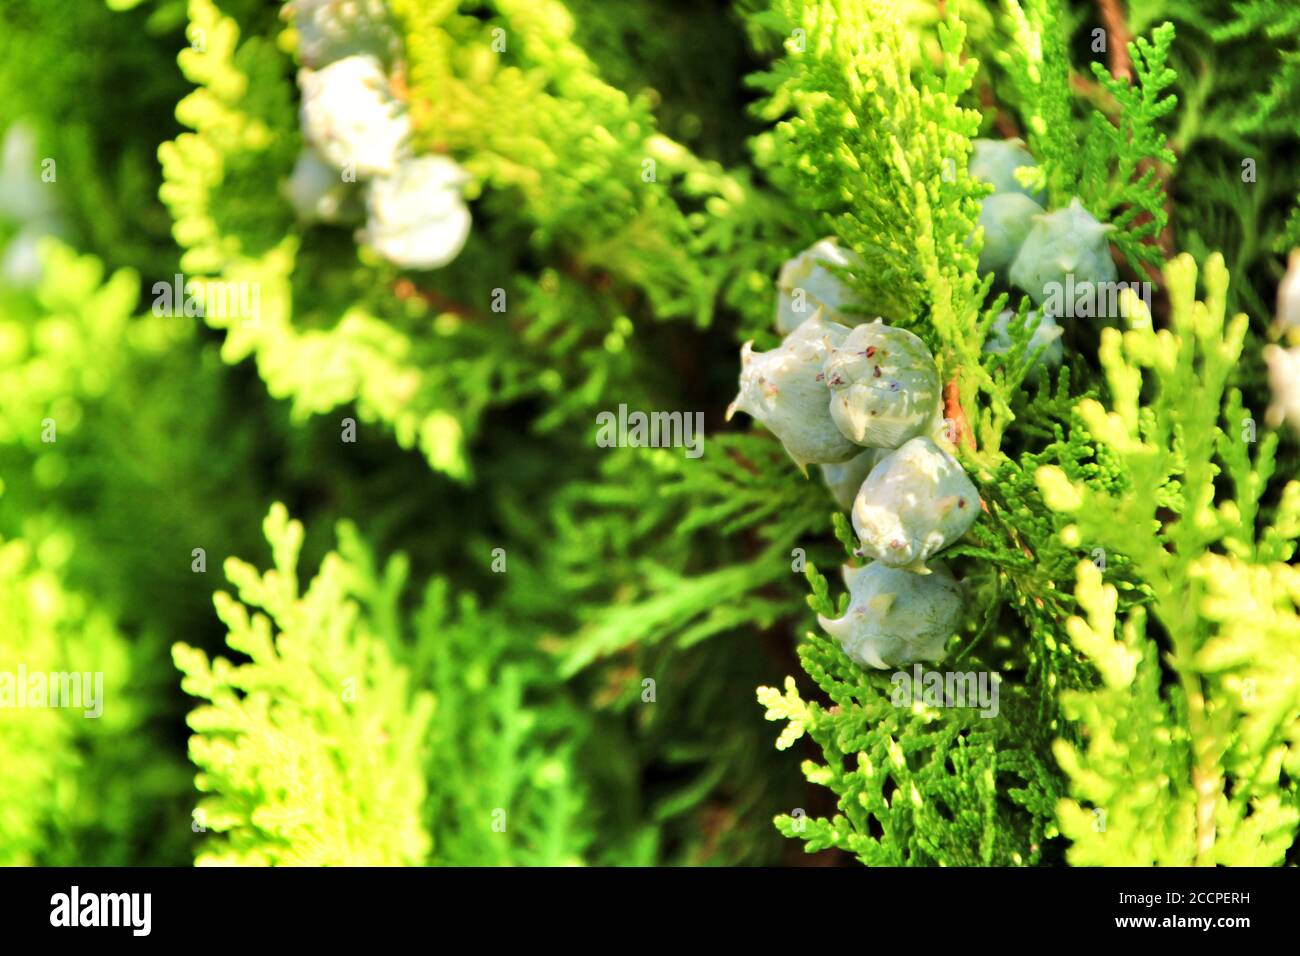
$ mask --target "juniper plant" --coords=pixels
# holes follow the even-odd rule
[[[23,863],[737,864],[804,861],[804,850],[871,865],[1293,864],[1296,860],[1300,637],[1294,555],[1300,512],[1289,318],[1274,315],[1290,251],[1300,244],[1300,66],[1295,13],[1284,0],[999,0],[744,0],[714,5],[586,0],[130,1],[52,5],[0,0],[0,612],[0,674],[102,671],[103,718],[59,708],[0,708],[0,791],[0,861]],[[836,333],[802,342],[815,435],[784,413],[725,419],[750,341],[752,369],[824,327]],[[599,421],[620,407],[703,416],[698,450],[596,440]],[[825,351],[909,342],[902,382],[923,386],[924,405],[876,393],[873,356],[835,355],[846,382],[827,385]],[[873,522],[905,514],[925,554],[902,567],[868,563]],[[1088,279],[1108,287],[1115,309],[1071,311],[1036,288]],[[932,497],[889,485],[899,444]],[[754,372],[745,405],[786,409]],[[1013,274],[1027,243],[1053,256]],[[904,422],[883,440],[871,413]],[[825,472],[806,477],[786,449]]]

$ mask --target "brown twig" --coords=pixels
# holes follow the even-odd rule
[[[1098,0],[1098,8],[1100,17],[1107,34],[1107,47],[1109,68],[1112,75],[1118,79],[1132,80],[1132,64],[1128,48],[1133,36],[1128,27],[1121,0]]]
[[[965,447],[973,452],[977,449],[973,434],[961,403],[958,381],[958,376],[954,375],[953,379],[945,385],[943,392],[945,417],[951,424],[950,440]]]
[[[448,298],[435,290],[418,288],[410,278],[400,278],[393,283],[393,294],[400,300],[404,301],[413,298],[422,299],[427,305],[444,313],[450,313],[467,320],[478,320],[484,318],[482,314],[471,308]]]

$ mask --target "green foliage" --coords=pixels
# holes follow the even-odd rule
[[[935,721],[933,712],[900,718],[884,687],[857,687],[829,678],[819,684],[836,704],[831,710],[801,701],[790,682],[784,697],[771,688],[760,688],[759,697],[771,717],[791,720],[778,745],[791,743],[806,730],[821,747],[827,763],[805,762],[802,770],[810,782],[829,787],[838,794],[841,813],[829,819],[784,815],[775,822],[783,835],[805,839],[809,853],[830,847],[850,852],[865,865],[1032,865],[1042,858],[1040,841],[1055,834],[1050,812],[1054,781],[1040,760],[1021,748],[999,749],[1013,731],[1007,726],[991,731],[975,716],[962,721]],[[842,651],[818,638],[818,646],[807,650],[801,661],[814,673],[843,659]],[[870,739],[860,734],[865,723],[874,727]]]
[[[1172,245],[1201,259],[1220,250],[1236,280],[1229,290],[1231,308],[1249,312],[1254,332],[1261,335],[1272,307],[1272,290],[1281,274],[1281,264],[1275,257],[1296,244],[1278,233],[1296,197],[1293,152],[1300,137],[1300,127],[1293,120],[1299,87],[1294,6],[1269,0],[1227,3],[1210,0],[1142,0],[1128,4],[1131,27],[1139,33],[1166,19],[1178,23],[1179,36],[1169,60],[1180,76],[1176,83],[1180,100],[1169,142],[1180,159],[1170,186]],[[1294,223],[1285,231],[1295,237]]]
[[[373,616],[383,610],[357,598],[376,598],[374,590],[357,596],[353,570],[337,552],[327,555],[316,578],[300,593],[297,567],[304,529],[278,504],[269,511],[264,527],[276,567],[262,575],[243,561],[228,559],[225,570],[240,599],[218,592],[217,613],[229,629],[228,646],[251,660],[240,665],[179,643],[173,652],[185,692],[207,702],[190,713],[190,757],[199,769],[194,784],[205,796],[193,815],[201,831],[213,831],[196,861],[201,865],[410,865],[425,862],[431,843],[420,817],[426,787],[421,758],[434,702],[429,695],[412,692],[410,674],[396,662]]]
[[[1294,673],[1297,617],[1294,569],[1286,564],[1295,551],[1297,485],[1291,482],[1272,525],[1257,527],[1259,504],[1274,470],[1275,436],[1267,436],[1251,456],[1254,425],[1235,394],[1225,396],[1226,380],[1239,359],[1248,319],[1242,314],[1226,320],[1227,272],[1220,257],[1212,257],[1203,268],[1204,300],[1196,301],[1197,268],[1183,255],[1164,269],[1172,301],[1171,328],[1156,330],[1139,304],[1127,330],[1106,329],[1101,351],[1112,407],[1087,398],[1078,409],[1085,428],[1120,461],[1127,488],[1101,490],[1070,481],[1060,469],[1044,468],[1037,477],[1049,506],[1075,518],[1061,534],[1127,555],[1153,600],[1121,621],[1116,617],[1116,593],[1090,564],[1081,564],[1076,594],[1087,615],[1066,622],[1071,641],[1089,658],[1103,679],[1102,688],[1065,696],[1065,712],[1084,726],[1087,748],[1061,743],[1056,752],[1075,797],[1061,807],[1062,828],[1072,838],[1071,861],[1084,864],[1278,864],[1290,846],[1300,814],[1290,777],[1297,760],[1300,698],[1282,675]],[[1177,683],[1162,687],[1161,657]],[[1231,481],[1232,498],[1218,491],[1222,477]],[[1100,811],[1095,821],[1082,804]],[[1147,622],[1158,623],[1161,640]]]
[[[101,261],[51,241],[44,247],[44,277],[34,290],[0,289],[0,382],[7,397],[0,410],[0,468],[11,494],[0,498],[0,525],[9,536],[68,534],[77,542],[65,568],[70,584],[92,590],[124,625],[148,625],[165,634],[209,616],[209,595],[193,585],[189,552],[197,546],[217,556],[259,540],[243,524],[246,514],[241,499],[255,494],[247,459],[255,453],[257,423],[252,415],[234,428],[224,413],[225,395],[215,354],[196,343],[193,326],[183,318],[132,316],[139,297],[139,277],[124,268],[106,277]],[[214,459],[214,447],[224,447],[229,457]],[[153,502],[143,514],[140,501]]]
[[[434,581],[426,592],[424,605],[417,617],[417,674],[425,675],[437,696],[438,709],[429,740],[428,779],[437,783],[430,800],[429,818],[437,849],[435,857],[440,865],[573,865],[583,863],[592,849],[596,816],[578,756],[591,723],[577,707],[556,694],[543,657],[514,653],[507,622],[491,620],[466,596],[453,609],[444,581]]]
[[[1008,49],[999,49],[994,56],[1011,81],[1010,105],[1015,107],[1023,119],[1028,148],[1045,172],[1051,206],[1062,206],[1077,193],[1082,175],[1082,159],[1073,131],[1076,127],[1069,81],[1071,59],[1068,51],[1063,7],[1048,0],[1008,0],[1003,5],[1004,30],[1013,43]],[[1105,218],[1098,209],[1097,218]]]
[[[929,706],[920,695],[903,705],[896,680],[853,665],[831,639],[809,633],[799,650],[800,662],[832,704],[805,701],[789,676],[784,691],[761,686],[757,694],[769,720],[787,721],[776,746],[784,750],[806,733],[820,747],[824,760],[802,762],[804,777],[835,792],[839,813],[830,818],[808,818],[804,811],[778,817],[775,824],[784,835],[804,840],[809,853],[831,847],[849,852],[866,865],[1033,865],[1042,859],[1045,842],[1057,834],[1052,810],[1058,786],[1045,754],[1045,743],[1029,719],[1033,704],[995,676],[1000,692],[993,718],[976,710]],[[815,594],[824,594],[825,582],[810,568]]]
[[[966,244],[978,215],[976,199],[983,192],[964,171],[972,137],[978,128],[978,112],[959,105],[977,65],[961,60],[966,29],[955,19],[939,26],[942,63],[937,69],[920,59],[914,80],[908,66],[919,57],[915,38],[889,4],[875,11],[857,3],[780,4],[784,17],[810,38],[807,50],[793,49],[768,72],[750,78],[767,96],[757,109],[764,120],[781,120],[761,149],[776,155],[806,208],[820,214],[847,247],[861,251],[866,264],[851,277],[869,311],[911,326],[924,314],[930,316],[929,339],[956,352],[957,360],[972,360],[982,341],[973,335],[982,290],[973,270],[978,250]]]
[[[685,198],[694,203],[743,203],[746,192],[715,164],[703,162],[656,130],[648,96],[632,97],[603,81],[587,54],[573,41],[574,21],[563,3],[496,1],[486,19],[456,13],[452,3],[427,4],[402,0],[391,7],[407,29],[412,108],[420,135],[428,143],[465,156],[465,164],[483,187],[519,196],[522,217],[533,226],[532,242],[544,249],[564,249],[578,271],[606,273],[643,291],[659,316],[688,315],[703,325],[722,276],[709,273],[719,264],[699,254],[705,249],[699,226],[709,217],[688,215],[681,206]],[[508,36],[503,57],[496,56],[490,46],[494,28]]]
[[[1177,75],[1167,64],[1175,34],[1173,23],[1165,23],[1154,31],[1151,42],[1140,36],[1129,48],[1136,78],[1133,86],[1112,77],[1095,61],[1091,66],[1100,86],[1113,96],[1119,108],[1119,123],[1112,123],[1099,111],[1094,111],[1081,169],[1080,190],[1090,208],[1117,227],[1113,240],[1135,269],[1143,262],[1158,264],[1163,257],[1150,240],[1159,236],[1167,224],[1164,189],[1160,181],[1161,170],[1172,166],[1176,158],[1157,122],[1172,114],[1177,104],[1177,96],[1167,92]]]
[[[1274,244],[1274,249],[1279,252],[1284,252],[1290,249],[1300,247],[1300,196],[1297,196],[1297,207],[1292,211],[1284,230],[1277,238]]]
[[[5,622],[4,641],[0,643],[0,761],[7,770],[0,779],[0,865],[123,865],[135,860],[146,842],[172,844],[175,838],[159,834],[167,801],[180,792],[183,777],[179,764],[159,759],[147,701],[153,684],[148,673],[149,642],[131,640],[105,612],[65,585],[61,574],[75,542],[57,534],[31,543],[24,540],[0,541],[0,615]]]
[[[1177,75],[1167,64],[1176,33],[1172,22],[1155,29],[1151,41],[1139,36],[1128,48],[1135,67],[1133,83],[1112,76],[1095,60],[1090,68],[1103,94],[1110,96],[1113,119],[1098,107],[1089,112],[1087,131],[1080,150],[1070,84],[1070,59],[1059,8],[1047,0],[1006,0],[1008,30],[1016,44],[998,54],[999,62],[1013,80],[1019,109],[1025,119],[1030,150],[1045,168],[1052,204],[1061,207],[1076,195],[1099,220],[1112,222],[1117,228],[1111,238],[1133,268],[1161,261],[1160,250],[1149,242],[1164,230],[1167,218],[1162,172],[1176,162],[1160,124],[1176,109],[1177,95],[1168,92]]]
[[[158,136],[175,128],[170,114],[183,89],[169,62],[174,55],[171,43],[151,26],[142,12],[116,13],[98,1],[69,5],[3,0],[0,11],[0,127],[17,117],[34,125],[44,146],[40,157],[54,159],[56,180],[49,184],[76,234],[113,269],[128,265],[143,273],[171,276],[177,260],[166,209],[158,202],[154,152]]]
[[[1220,42],[1249,37],[1264,38],[1274,47],[1272,69],[1265,67],[1259,70],[1268,77],[1268,89],[1255,92],[1234,125],[1243,134],[1281,135],[1295,136],[1294,114],[1300,107],[1300,48],[1296,42],[1300,32],[1300,9],[1276,0],[1245,0],[1232,3],[1232,17],[1213,31],[1213,38]]]
[[[193,44],[176,57],[186,78],[201,86],[176,105],[176,119],[194,130],[159,148],[158,158],[166,181],[160,192],[174,219],[173,236],[187,250],[180,260],[183,271],[207,274],[258,256],[275,246],[290,224],[287,204],[277,198],[277,181],[289,172],[298,138],[292,134],[294,115],[284,59],[269,42],[256,36],[240,45],[238,25],[208,0],[192,0],[187,33]]]
[[[993,668],[1012,702],[1034,715],[1011,734],[960,709],[932,709],[917,728],[888,699],[882,677],[860,673],[827,639],[810,634],[799,652],[803,666],[835,706],[828,711],[793,688],[759,691],[770,718],[788,720],[779,748],[808,732],[822,749],[826,762],[805,762],[805,777],[834,791],[841,813],[829,819],[781,816],[777,827],[816,850],[834,845],[871,864],[1034,862],[1069,839],[1068,859],[1077,863],[1280,862],[1295,833],[1294,796],[1284,778],[1285,745],[1294,735],[1294,700],[1272,690],[1268,720],[1245,716],[1254,704],[1206,702],[1187,688],[1165,699],[1156,646],[1145,642],[1143,622],[1154,614],[1186,667],[1208,633],[1210,611],[1196,617],[1193,567],[1253,559],[1267,548],[1287,558],[1278,530],[1254,534],[1278,442],[1266,435],[1254,462],[1238,444],[1218,440],[1219,401],[1243,344],[1244,315],[1203,363],[1160,331],[1133,300],[1138,326],[1122,338],[1141,364],[1169,374],[1158,394],[1139,406],[1140,376],[1119,366],[1118,331],[1102,329],[1101,359],[1111,397],[1122,402],[1122,419],[1149,442],[1140,451],[1104,432],[1095,398],[1075,399],[1068,373],[1030,399],[1013,391],[1026,371],[1028,332],[1015,334],[1011,352],[972,370],[953,349],[944,377],[984,375],[978,403],[960,393],[967,414],[978,407],[980,453],[971,455],[987,514],[955,549],[972,598],[965,629],[950,652],[963,666]],[[1134,268],[1162,258],[1152,240],[1166,227],[1164,180],[1175,160],[1160,128],[1176,105],[1172,24],[1129,46],[1135,77],[1131,86],[1092,64],[1107,107],[1090,110],[1085,150],[1079,151],[1064,17],[1055,3],[1007,3],[1006,26],[1014,45],[994,55],[1013,81],[1014,99],[1055,202],[1077,194],[1116,226],[1111,238]],[[893,202],[898,174],[866,175],[851,188],[834,188],[835,175],[856,175],[858,165],[791,138],[784,154],[789,168],[817,171],[817,193],[859,210]],[[1186,341],[1207,342],[1229,294],[1221,259],[1209,258],[1207,305],[1191,305],[1196,269],[1180,259],[1165,272],[1175,325]],[[842,41],[840,68],[812,98],[858,138],[853,158],[889,144],[887,121],[854,122],[829,104],[854,103],[841,84],[871,58],[848,54]],[[887,53],[853,87],[888,90],[900,81],[924,89],[924,70],[886,42]],[[1238,641],[1224,641],[1238,652],[1231,686],[1255,688],[1285,650],[1261,640],[1255,657]],[[1242,570],[1270,623],[1293,613],[1279,564],[1269,578]],[[1187,517],[1212,503],[1218,467],[1207,466],[1219,446],[1240,500],[1222,504],[1219,524]],[[1176,573],[1153,559],[1148,528],[1186,531],[1167,547],[1188,566]],[[837,613],[824,578],[811,572],[813,610]],[[1109,649],[1115,614],[1125,615],[1127,657]],[[942,760],[954,740],[980,755],[968,767]],[[921,311],[919,334],[941,334],[947,318]],[[1050,513],[1065,501],[1086,520],[1073,525]],[[816,69],[794,71],[806,97]],[[1096,489],[1085,501],[1062,492],[1077,485]],[[1077,564],[1080,584],[1074,598],[1058,585],[1073,580]],[[941,156],[915,133],[910,148]],[[1172,524],[1156,517],[1168,508],[1185,516]],[[1134,787],[1137,766],[1150,775],[1150,785]],[[1006,782],[997,774],[1013,765],[1021,776]],[[1224,409],[1241,421],[1240,396]],[[1061,798],[1063,769],[1073,800]],[[1206,551],[1221,539],[1230,555]],[[1292,624],[1279,622],[1272,633],[1290,633]],[[887,236],[907,235],[891,222]],[[889,36],[878,26],[863,36]]]
[[[644,584],[619,596],[571,639],[561,669],[573,674],[596,658],[636,643],[647,647],[669,636],[681,647],[688,647],[711,636],[742,625],[763,628],[771,625],[784,605],[766,594],[781,581],[792,581],[793,551],[808,533],[825,529],[825,492],[800,487],[778,444],[746,436],[728,436],[715,439],[703,464],[686,459],[677,451],[635,456],[637,467],[647,471],[664,507],[659,515],[642,515],[637,536],[643,540],[673,523],[684,535],[713,528],[724,538],[747,532],[758,540],[756,553],[737,555],[735,562],[724,562],[716,551],[707,570],[685,554],[668,566],[661,562],[666,555],[647,555],[636,539],[614,541],[629,561],[628,577]],[[641,488],[616,503],[630,510],[644,500]],[[578,488],[574,496],[586,503],[591,488]],[[582,554],[584,563],[593,556]]]
[[[177,118],[196,130],[160,147],[159,156],[166,180],[160,192],[176,220],[174,235],[187,250],[181,261],[183,269],[259,290],[257,315],[249,316],[231,310],[208,317],[212,326],[228,330],[222,358],[233,363],[255,354],[272,396],[292,398],[297,421],[354,401],[362,421],[383,421],[393,429],[402,447],[420,446],[433,466],[457,478],[468,475],[462,443],[463,425],[436,398],[446,380],[427,381],[410,360],[411,340],[373,314],[361,297],[362,277],[336,279],[326,289],[328,328],[301,329],[292,322],[296,303],[294,277],[304,289],[313,286],[311,270],[295,270],[300,243],[291,228],[290,208],[279,192],[279,181],[288,176],[299,141],[284,57],[267,41],[256,36],[240,44],[238,25],[208,0],[194,0],[190,12],[190,34],[204,38],[203,46],[182,51],[179,60],[186,77],[202,85],[177,105]],[[298,311],[313,312],[310,298]],[[199,297],[207,301],[208,283]]]
[[[82,402],[105,395],[125,359],[122,340],[128,333],[129,319],[139,294],[139,278],[129,270],[119,270],[105,281],[103,264],[92,256],[81,256],[51,239],[43,248],[45,277],[33,294],[7,289],[3,291],[5,311],[0,385],[7,395],[0,424],[0,442],[36,449],[43,445],[40,424],[48,417],[63,422],[65,432],[75,431],[83,412]],[[63,471],[67,467],[47,464],[46,472]],[[49,456],[58,456],[59,448],[44,449]],[[168,330],[157,329],[165,340]]]
[[[534,396],[556,403],[549,420],[562,420],[578,408],[606,407],[611,388],[623,383],[624,343],[633,330],[626,310],[639,294],[659,317],[689,316],[702,325],[717,294],[738,300],[773,269],[765,248],[752,242],[772,208],[746,184],[654,131],[647,104],[605,84],[571,38],[572,26],[560,5],[503,4],[499,12],[511,38],[504,66],[490,49],[492,23],[453,13],[451,4],[391,6],[408,31],[408,98],[419,141],[459,153],[487,203],[522,213],[532,247],[501,261],[500,248],[517,246],[518,225],[476,239],[448,272],[444,289],[420,287],[366,255],[351,276],[332,268],[340,249],[332,230],[292,228],[280,189],[297,145],[284,58],[258,36],[240,43],[237,25],[206,0],[195,0],[190,29],[207,38],[204,51],[182,51],[181,68],[200,87],[177,107],[178,119],[195,129],[159,150],[167,182],[160,192],[173,211],[185,269],[261,286],[261,318],[208,318],[228,334],[223,356],[232,363],[253,355],[272,395],[292,399],[296,419],[355,402],[360,420],[387,424],[402,447],[419,447],[434,468],[462,481],[473,474],[467,444],[487,408]],[[484,275],[505,293],[506,311],[486,310],[492,296],[477,277]],[[577,127],[619,131],[623,136],[571,137]],[[549,264],[534,276],[523,262],[533,253]],[[615,297],[603,293],[611,280],[623,287]]]

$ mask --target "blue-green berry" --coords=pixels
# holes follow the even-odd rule
[[[1285,348],[1271,344],[1263,348],[1262,355],[1267,366],[1272,399],[1266,414],[1266,420],[1270,427],[1278,427],[1285,421],[1300,435],[1300,346]]]
[[[1278,286],[1277,295],[1277,308],[1273,330],[1276,335],[1285,336],[1292,344],[1300,343],[1300,248],[1292,250],[1289,257],[1287,270]]]
[[[880,461],[860,487],[852,509],[852,520],[863,554],[891,566],[924,572],[924,564],[929,558],[961,537],[975,521],[981,505],[978,493],[959,463],[927,437],[914,438]]]
[[[844,578],[851,598],[844,616],[834,619],[819,615],[819,623],[826,632],[838,640],[846,655],[862,666],[884,669],[925,661],[937,661],[943,659],[946,643],[960,624],[964,600],[962,589],[943,562],[937,560],[929,563],[923,575],[873,562],[861,568],[844,567]]]
[[[334,223],[352,219],[361,214],[361,204],[354,184],[344,182],[339,171],[323,160],[315,150],[305,147],[300,153],[290,178],[285,182],[283,191],[302,222],[316,221]]]
[[[304,138],[330,163],[340,170],[350,171],[360,178],[391,174],[406,149],[411,128],[404,104],[393,95],[381,62],[372,55],[356,55],[337,60],[318,70],[304,68],[299,71],[298,80],[302,95],[300,114]]]
[[[0,250],[0,282],[19,288],[33,288],[39,284],[43,275],[43,269],[39,252],[40,243],[49,234],[31,225],[22,227]]]
[[[394,29],[384,0],[289,0],[282,9],[281,16],[292,21],[297,37],[299,62],[307,67],[318,68],[351,55],[370,54],[386,60],[392,60],[400,50],[400,42]]]
[[[979,271],[982,276],[992,272],[1004,277],[1032,227],[1036,217],[1044,213],[1043,207],[1020,192],[1004,192],[985,197],[982,203],[978,223],[983,229],[983,244],[979,256]]]
[[[50,185],[43,182],[37,172],[40,168],[36,136],[30,125],[22,121],[16,121],[9,126],[0,145],[0,218],[26,223],[51,219],[58,216],[52,198],[54,191]]]
[[[1013,173],[1019,167],[1033,167],[1037,165],[1031,154],[1017,141],[1009,140],[975,139],[972,144],[973,149],[968,168],[969,172],[973,177],[992,185],[997,193],[1017,192],[1024,195],[1042,206],[1046,204],[1047,196],[1044,190],[1033,190],[1021,185]]]
[[[736,411],[743,411],[761,422],[780,439],[789,455],[806,475],[807,463],[843,463],[860,453],[861,448],[840,432],[829,412],[830,393],[823,378],[822,365],[829,351],[850,333],[846,327],[826,320],[821,310],[786,337],[778,348],[762,353],[754,352],[750,341],[742,347],[739,393],[727,410],[728,421]]]
[[[842,309],[853,302],[853,294],[850,288],[826,266],[862,266],[861,258],[838,244],[835,238],[829,237],[821,240],[803,251],[783,265],[777,281],[778,299],[775,324],[780,332],[788,334],[813,315],[818,308],[825,308],[828,321],[845,322]]]
[[[389,261],[406,268],[431,269],[446,265],[460,252],[470,232],[471,214],[462,197],[462,188],[469,178],[464,170],[450,158],[438,154],[402,159],[392,175],[376,178],[368,184],[366,199],[367,221],[362,238]]]
[[[1040,306],[1052,299],[1073,298],[1073,290],[1089,284],[1097,293],[1099,284],[1116,282],[1118,273],[1111,256],[1107,233],[1114,227],[1098,222],[1075,197],[1068,207],[1040,215],[1035,221],[1010,267],[1009,276],[1011,283],[1025,292]],[[1064,308],[1051,310],[1063,315]]]
[[[38,164],[37,143],[33,130],[22,121],[10,125],[0,146],[0,219],[7,220],[19,229],[0,250],[0,281],[21,288],[35,287],[44,273],[38,248],[46,237],[64,238],[66,228],[52,198],[54,190],[37,175]]]
[[[936,415],[940,397],[939,377],[933,357],[924,342],[912,333],[877,321],[854,327],[841,345],[829,350],[824,367],[825,381],[830,390],[830,414],[844,436],[860,445],[882,448],[895,448],[924,431]]]

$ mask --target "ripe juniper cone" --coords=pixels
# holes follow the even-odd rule
[[[781,440],[787,452],[805,474],[807,463],[843,463],[862,451],[839,431],[829,412],[830,393],[823,379],[822,367],[829,350],[848,336],[849,330],[845,326],[826,321],[821,310],[787,336],[779,347],[763,354],[754,352],[750,341],[744,344],[741,355],[740,391],[726,412],[728,421],[739,409],[762,423]]]
[[[777,280],[778,293],[776,319],[777,329],[784,334],[791,332],[814,314],[820,306],[826,310],[828,320],[840,320],[842,309],[853,302],[853,293],[844,282],[827,268],[827,264],[838,266],[862,266],[862,260],[855,253],[840,246],[834,238],[830,237],[819,241],[784,264]]]
[[[392,173],[411,133],[410,123],[403,104],[391,95],[388,79],[379,60],[370,55],[357,55],[338,60],[319,70],[301,69],[298,80],[302,92],[301,123],[304,136],[336,169],[351,169],[360,178]]]
[[[1068,276],[1072,275],[1076,288],[1082,283],[1111,283],[1117,279],[1117,269],[1111,257],[1107,234],[1114,226],[1100,223],[1074,198],[1066,209],[1059,209],[1039,216],[1026,237],[1010,268],[1009,276],[1012,284],[1026,292],[1037,305],[1043,305],[1051,297],[1054,287],[1064,293]]]
[[[968,168],[971,175],[975,178],[992,185],[997,193],[1020,193],[1041,206],[1046,204],[1047,196],[1044,190],[1033,190],[1021,185],[1015,176],[1015,170],[1021,167],[1037,167],[1032,155],[1017,141],[1008,140],[976,139],[972,142],[973,149]]]
[[[861,552],[888,565],[926,574],[925,561],[963,535],[971,526],[979,511],[979,494],[957,461],[926,436],[912,439],[879,462],[862,485],[852,508],[852,523],[860,541]]]
[[[881,448],[895,448],[923,431],[935,416],[940,394],[938,374],[933,357],[923,341],[908,331],[886,325],[878,320],[855,327],[839,346],[829,350],[823,369],[826,384],[831,391],[830,414],[843,435],[860,445]]]
[[[469,177],[455,162],[445,156],[423,156],[402,159],[393,175],[378,178],[369,183],[367,193],[367,224],[362,238],[389,261],[408,268],[425,269],[439,268],[454,259],[466,242],[471,226],[471,215],[462,198],[461,189]]]
[[[1004,278],[1032,227],[1036,217],[1044,212],[1044,208],[1020,192],[1006,192],[984,197],[978,222],[985,232],[977,269],[982,276],[992,272]]]
[[[938,661],[944,657],[946,643],[958,626],[963,608],[963,590],[942,561],[936,560],[927,565],[927,574],[918,574],[874,562],[860,568],[845,566],[842,573],[851,598],[844,616],[834,619],[819,615],[818,620],[823,629],[838,640],[846,655],[860,665],[880,669],[906,665],[921,661]]]

